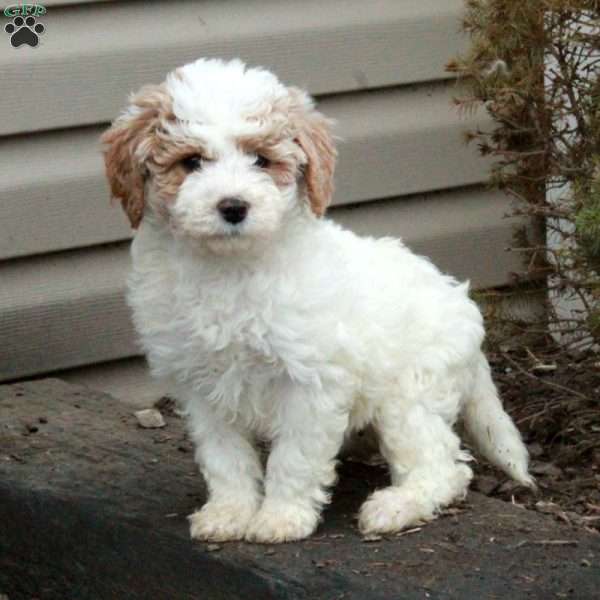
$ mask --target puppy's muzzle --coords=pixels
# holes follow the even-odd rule
[[[226,222],[234,225],[240,223],[246,219],[249,207],[248,203],[238,198],[232,197],[223,199],[217,204],[217,208],[222,217]]]

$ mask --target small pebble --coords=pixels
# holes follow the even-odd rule
[[[143,409],[145,410],[136,411],[134,414],[137,420],[139,425],[143,428],[163,428],[166,424],[162,415],[157,409]]]
[[[206,547],[206,551],[209,552],[214,552],[219,551],[223,548],[218,544],[208,544]]]

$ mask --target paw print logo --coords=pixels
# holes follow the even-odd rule
[[[35,47],[39,44],[39,35],[45,31],[44,25],[36,22],[36,18],[28,15],[25,19],[21,16],[17,16],[10,23],[6,24],[4,29],[7,34],[11,35],[10,40],[11,45],[16,48],[24,44]]]

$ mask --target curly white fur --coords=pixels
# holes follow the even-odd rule
[[[413,254],[398,240],[361,238],[326,219],[319,218],[311,211],[303,175],[311,158],[288,127],[292,93],[265,70],[247,69],[242,63],[200,60],[177,71],[165,82],[175,116],[168,124],[170,136],[200,143],[210,157],[203,168],[186,176],[173,200],[165,202],[151,176],[146,183],[146,211],[132,246],[133,265],[128,296],[136,326],[154,376],[171,380],[188,415],[197,461],[209,487],[208,503],[190,517],[192,537],[219,541],[243,539],[259,542],[280,542],[303,538],[314,532],[335,476],[335,459],[346,436],[371,424],[379,435],[381,450],[391,469],[391,487],[375,492],[362,507],[358,524],[364,533],[393,532],[432,518],[440,508],[465,495],[471,476],[467,455],[452,427],[462,413],[469,431],[487,458],[523,484],[533,484],[527,472],[527,452],[512,421],[503,410],[480,347],[484,336],[481,314],[462,283],[440,273],[427,259]],[[295,155],[298,169],[291,181],[276,183],[269,173],[255,167],[256,155],[240,148],[239,136],[258,135],[266,128],[276,137],[275,152]],[[242,197],[250,206],[247,219],[236,226],[225,222],[215,206],[221,198]],[[265,469],[254,444],[260,439],[272,443]],[[313,111],[309,97],[300,95],[302,110]]]

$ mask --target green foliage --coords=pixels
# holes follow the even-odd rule
[[[594,319],[600,319],[598,291],[600,280],[600,39],[600,2],[587,0],[467,0],[463,27],[472,40],[468,51],[447,65],[463,82],[464,94],[454,100],[459,109],[469,111],[484,108],[494,121],[491,131],[471,131],[467,139],[477,143],[481,153],[494,158],[491,176],[492,184],[506,191],[515,199],[514,212],[536,223],[526,239],[519,235],[517,245],[525,260],[522,277],[529,281],[542,278],[547,281],[550,293],[559,291],[577,297],[583,309],[567,316],[551,309],[547,326],[568,324],[572,339],[580,341],[593,333],[598,341],[600,329]]]
[[[575,231],[577,240],[588,261],[596,267],[600,264],[600,180],[594,179],[589,186],[585,186],[582,191],[581,186],[577,186],[576,196],[579,200],[579,205],[574,215]]]
[[[592,337],[597,340],[600,339],[600,311],[597,306],[591,311],[587,317],[586,325]]]

